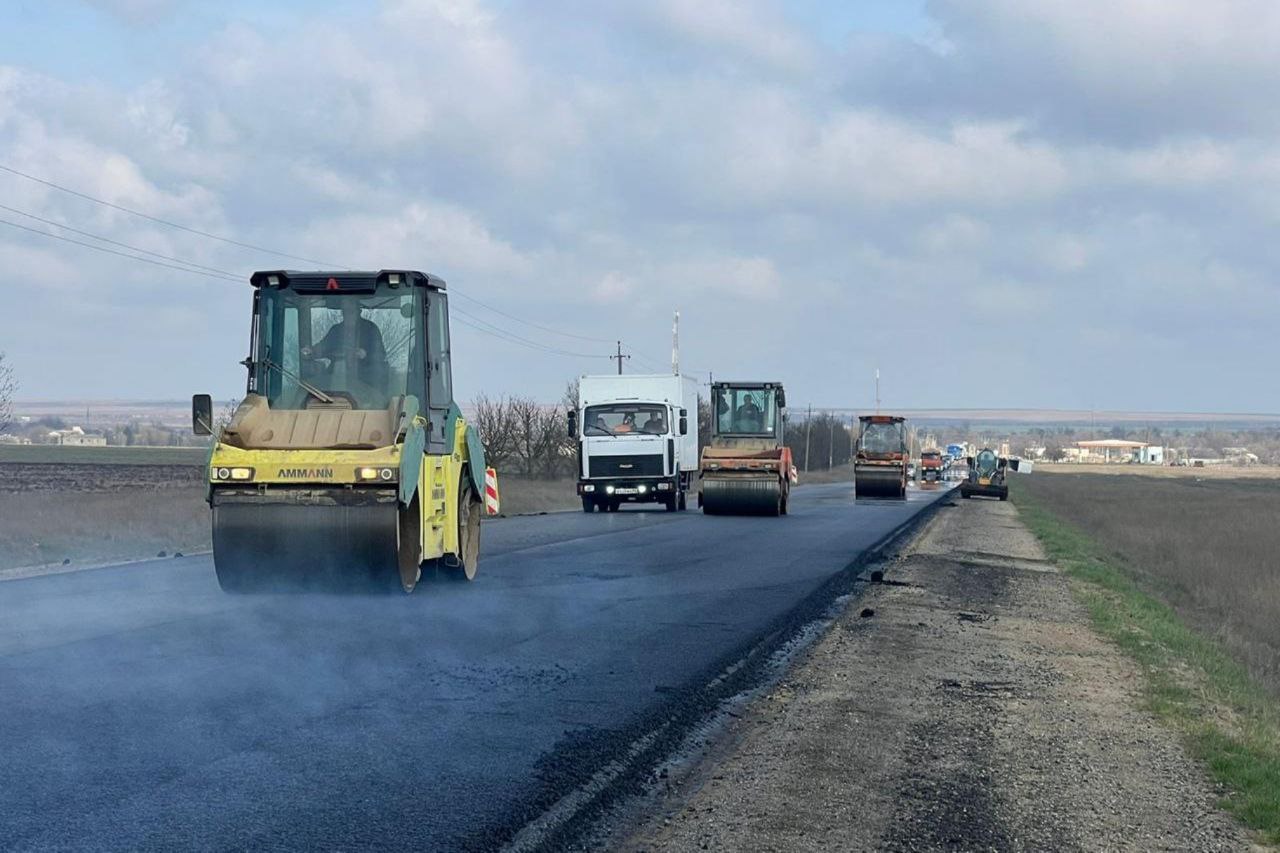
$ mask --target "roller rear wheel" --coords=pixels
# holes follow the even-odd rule
[[[480,546],[481,518],[481,504],[475,497],[468,474],[464,472],[458,499],[458,554],[454,557],[446,557],[441,560],[441,574],[447,579],[461,582],[474,580],[477,572]]]

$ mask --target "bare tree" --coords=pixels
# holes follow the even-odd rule
[[[232,399],[227,402],[214,419],[213,428],[213,435],[215,440],[220,440],[223,429],[229,425],[235,414],[240,404],[240,399]]]
[[[474,422],[485,450],[487,462],[497,468],[503,468],[516,454],[516,427],[510,402],[505,398],[491,399],[483,394],[473,401],[473,407],[475,414]]]
[[[571,474],[575,468],[576,441],[568,436],[566,415],[562,407],[574,408],[577,402],[577,382],[568,383],[560,405],[546,405],[526,397],[502,397],[492,398],[482,395],[472,401],[473,422],[485,447],[487,459],[497,468],[505,467],[525,476],[553,479]]]
[[[13,424],[13,401],[17,391],[18,385],[11,365],[6,363],[6,356],[4,352],[0,352],[0,433],[4,432]]]

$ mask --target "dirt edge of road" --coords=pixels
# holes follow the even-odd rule
[[[1141,708],[1139,667],[1091,630],[1088,614],[1009,503],[947,499],[925,531],[889,566],[885,578],[852,603],[780,682],[750,703],[700,762],[656,783],[650,813],[608,841],[616,849],[631,851],[752,850],[1242,850],[1267,848],[1216,807],[1222,796],[1174,733]]]
[[[777,619],[759,638],[731,652],[681,688],[666,691],[667,702],[620,729],[590,733],[580,744],[569,739],[544,759],[541,773],[544,789],[529,812],[519,817],[516,825],[492,830],[483,838],[468,839],[467,849],[491,849],[497,844],[507,851],[581,849],[598,849],[613,842],[620,831],[631,826],[651,802],[657,786],[670,776],[696,764],[706,744],[714,743],[749,701],[781,678],[792,661],[821,636],[823,630],[840,611],[843,604],[864,594],[872,571],[925,527],[939,508],[935,501],[857,556],[790,611]]]

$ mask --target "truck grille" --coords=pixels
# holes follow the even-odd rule
[[[591,457],[589,461],[589,477],[608,477],[664,476],[663,458],[661,454]]]

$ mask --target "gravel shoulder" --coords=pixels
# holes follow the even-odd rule
[[[1086,614],[1009,503],[953,500],[887,569],[885,582],[874,586],[835,621],[826,635],[780,684],[751,704],[706,757],[659,796],[659,807],[618,848],[626,850],[1221,850],[1265,849],[1215,805],[1221,796],[1198,765],[1184,753],[1176,735],[1139,708],[1137,667],[1092,632]]]

